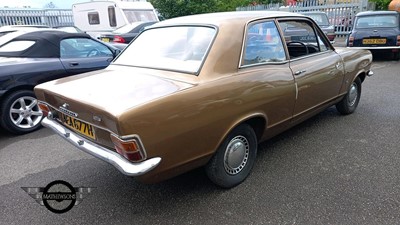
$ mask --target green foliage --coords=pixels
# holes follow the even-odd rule
[[[152,0],[150,1],[153,5],[163,17],[167,19],[180,16],[196,14],[212,12],[216,10],[216,0]]]
[[[275,1],[281,1],[279,0],[243,0],[149,0],[158,11],[165,19],[181,16],[197,14],[204,13],[216,12],[227,11],[235,11],[237,7],[246,6],[252,4],[258,4],[269,3]]]
[[[388,10],[388,5],[390,4],[391,0],[370,0],[376,4],[376,8],[374,9],[379,10]]]

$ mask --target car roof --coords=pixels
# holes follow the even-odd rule
[[[310,11],[308,12],[300,12],[300,13],[305,15],[314,14],[323,14],[328,15],[324,12],[320,11]]]
[[[396,11],[367,11],[365,12],[361,12],[356,15],[357,16],[362,16],[379,15],[399,15],[400,13]]]
[[[21,57],[44,58],[55,58],[60,56],[60,44],[61,40],[68,38],[91,38],[90,35],[83,33],[70,33],[61,31],[53,30],[43,30],[41,31],[36,31],[23,34],[11,40],[12,41],[35,41],[35,44],[23,51],[17,52],[1,52],[0,56],[13,57]]]
[[[245,23],[252,20],[261,19],[275,18],[284,17],[303,17],[305,16],[297,13],[277,11],[235,11],[231,12],[224,12],[204,14],[200,14],[180,17],[170,19],[159,22],[151,26],[156,27],[167,26],[177,24],[206,24],[218,26],[222,24],[231,22],[236,21],[239,23]]]
[[[56,30],[43,30],[41,31],[36,31],[27,33],[20,36],[15,39],[16,40],[36,40],[45,39],[54,44],[55,44],[59,43],[62,39],[71,38],[90,38],[90,35],[89,35],[85,33],[72,33]]]

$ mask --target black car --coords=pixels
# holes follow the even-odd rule
[[[127,44],[135,38],[141,32],[147,27],[152,25],[157,22],[155,21],[151,21],[153,22],[137,22],[123,26],[122,27],[115,30],[110,34],[104,34],[100,35],[99,39],[105,42],[110,42],[125,43]]]
[[[33,131],[40,127],[40,122],[42,118],[42,113],[38,106],[33,90],[35,85],[52,80],[72,75],[95,70],[102,69],[108,66],[113,59],[121,50],[98,40],[91,38],[88,34],[80,33],[70,33],[59,31],[47,31],[37,31],[23,34],[0,46],[0,123],[1,127],[10,132],[17,134],[21,134]],[[72,87],[70,91],[74,91]]]
[[[372,12],[361,12],[356,15],[355,22],[352,30],[347,40],[347,46],[349,47],[367,49],[371,50],[373,52],[379,52],[390,53],[394,59],[400,59],[400,13],[393,11],[374,11]]]

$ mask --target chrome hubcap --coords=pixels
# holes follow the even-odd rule
[[[35,98],[27,96],[26,96],[19,98],[13,102],[10,108],[10,112],[9,115],[13,124],[18,127],[24,129],[26,129],[34,127],[40,123],[43,114],[42,113],[39,108],[37,104],[37,100]]]
[[[243,136],[236,136],[231,140],[227,146],[224,157],[224,166],[225,170],[228,174],[235,175],[239,173],[245,166],[248,160],[249,154],[249,150],[250,148],[248,140]]]
[[[358,95],[357,84],[355,83],[353,83],[350,88],[348,98],[348,102],[349,106],[353,106],[356,102]]]

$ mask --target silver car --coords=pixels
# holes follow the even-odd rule
[[[315,11],[311,12],[302,12],[301,14],[305,15],[311,18],[318,24],[321,29],[325,34],[328,37],[329,41],[333,42],[336,36],[334,26],[330,24],[327,14],[324,12]]]

